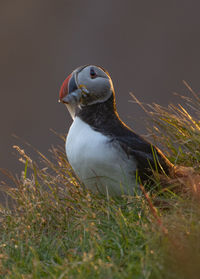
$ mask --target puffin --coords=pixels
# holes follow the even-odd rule
[[[125,124],[120,118],[116,109],[115,93],[112,81],[110,75],[104,68],[94,65],[86,65],[77,68],[65,79],[60,89],[59,96],[59,101],[65,104],[73,120],[72,124],[67,134],[65,147],[68,160],[76,176],[83,185],[94,193],[98,192],[104,195],[118,196],[125,195],[134,195],[139,189],[139,183],[147,183],[150,179],[155,171],[159,173],[168,175],[173,167],[172,163],[168,160],[161,150],[136,133]]]

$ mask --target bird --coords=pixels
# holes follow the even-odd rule
[[[126,125],[120,118],[117,112],[116,107],[115,92],[112,80],[108,72],[103,67],[94,65],[85,65],[77,68],[64,80],[60,89],[59,96],[59,101],[65,104],[73,120],[72,124],[67,135],[65,147],[68,160],[76,176],[83,184],[83,185],[94,193],[98,192],[104,195],[118,196],[125,195],[134,195],[139,188],[138,183],[147,183],[154,171],[168,175],[173,168],[172,164],[161,151],[159,148],[149,142]]]

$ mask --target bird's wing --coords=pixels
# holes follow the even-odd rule
[[[161,151],[157,148],[138,135],[133,132],[132,133],[124,137],[116,137],[115,140],[119,143],[121,147],[127,155],[129,157],[133,157],[137,163],[137,167],[138,173],[142,180],[146,178],[147,180],[148,175],[152,174],[152,169],[161,172],[167,173],[168,175],[171,164]]]

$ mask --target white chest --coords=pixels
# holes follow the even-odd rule
[[[135,184],[134,173],[136,166],[133,160],[128,159],[128,158],[119,146],[110,142],[109,138],[100,133],[95,131],[87,124],[77,117],[76,117],[69,131],[66,142],[66,151],[69,162],[76,174],[85,185],[88,188],[95,192],[98,190],[104,194],[108,191],[111,195],[129,194],[133,194]]]

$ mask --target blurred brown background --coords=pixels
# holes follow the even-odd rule
[[[8,168],[16,173],[22,168],[12,154],[12,145],[19,142],[10,135],[15,134],[26,140],[45,154],[48,154],[48,150],[52,144],[61,143],[53,133],[48,129],[52,128],[60,133],[66,132],[71,122],[70,116],[64,106],[57,102],[60,85],[67,75],[78,66],[90,63],[98,64],[106,68],[111,74],[117,95],[117,102],[118,110],[122,119],[138,132],[142,133],[145,129],[143,119],[144,115],[137,105],[127,101],[131,99],[129,92],[133,92],[143,102],[157,102],[164,105],[175,100],[172,91],[184,93],[186,90],[182,83],[183,78],[189,82],[197,93],[200,86],[199,72],[200,62],[200,2],[184,0],[164,1],[104,0],[94,1],[86,0],[82,1],[66,0],[53,1],[49,0],[25,0],[11,1],[1,0],[0,5],[0,92],[1,96],[0,109],[0,124],[1,128],[0,147],[0,167]]]

